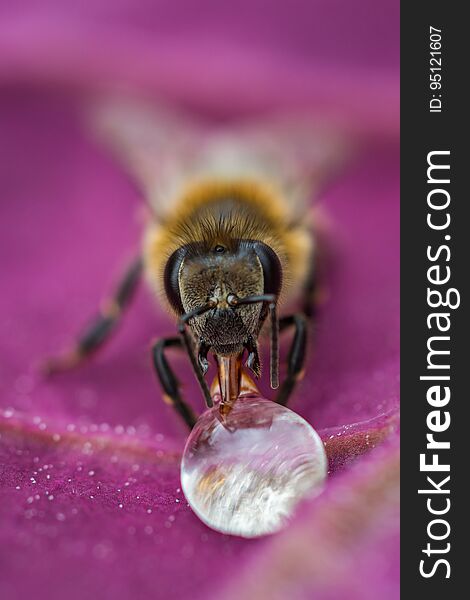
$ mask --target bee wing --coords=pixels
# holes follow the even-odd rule
[[[215,133],[206,145],[204,154],[200,154],[200,158],[205,162],[206,171],[219,176],[230,176],[262,178],[278,189],[288,205],[290,215],[293,219],[302,217],[310,206],[312,198],[316,197],[324,186],[339,170],[351,153],[353,145],[352,140],[337,128],[315,121],[310,117],[284,116],[271,119],[265,123],[247,123],[239,125],[235,128]]]
[[[96,101],[85,112],[85,120],[94,137],[109,149],[137,185],[157,218],[164,219],[175,192],[176,185],[197,151],[197,141],[203,137],[203,129],[185,115],[161,105],[151,105],[142,101],[130,100],[123,98],[107,98]]]
[[[262,123],[258,121],[251,123],[243,122],[229,127],[211,128],[198,124],[186,115],[167,108],[134,101],[108,99],[93,106],[90,122],[94,132],[111,150],[138,184],[156,216],[162,220],[189,182],[213,178],[262,178],[278,189],[287,201],[292,218],[299,218],[305,213],[312,197],[339,166],[348,152],[349,144],[339,131],[311,119],[285,116]]]

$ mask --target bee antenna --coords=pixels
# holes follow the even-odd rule
[[[277,389],[279,386],[279,322],[277,314],[277,306],[275,302],[269,304],[269,309],[271,320],[270,367],[270,384],[272,389]]]
[[[269,312],[271,320],[270,356],[270,384],[272,389],[277,389],[279,386],[279,322],[277,314],[277,296],[274,294],[263,294],[250,296],[243,298],[239,298],[234,295],[228,299],[230,305],[234,308],[241,305],[261,302],[265,303],[269,303]]]
[[[178,329],[183,339],[184,345],[190,360],[194,372],[200,387],[203,393],[207,407],[211,408],[213,405],[211,394],[203,373],[195,354],[192,340],[187,330],[186,326],[189,320],[206,312],[215,307],[217,303],[214,301],[210,301],[210,302],[189,312],[184,314],[180,317]]]

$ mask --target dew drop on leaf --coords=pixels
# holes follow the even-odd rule
[[[259,397],[241,397],[234,405],[228,415],[222,416],[217,406],[207,411],[199,418],[186,443],[181,466],[181,481],[184,494],[193,511],[211,528],[221,532],[246,537],[256,537],[278,531],[287,523],[301,500],[313,497],[320,492],[327,475],[327,461],[323,443],[311,425],[293,411],[275,403]]]

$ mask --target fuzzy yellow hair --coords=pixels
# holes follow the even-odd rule
[[[305,280],[312,253],[312,241],[306,216],[304,222],[300,223],[293,220],[287,201],[267,182],[248,179],[223,180],[211,179],[190,183],[174,204],[174,208],[166,217],[164,221],[150,224],[145,237],[144,254],[147,276],[158,293],[163,296],[163,274],[168,258],[178,249],[187,244],[205,242],[209,248],[219,244],[229,247],[234,240],[258,240],[272,248],[280,260],[283,271],[283,299],[290,298]]]

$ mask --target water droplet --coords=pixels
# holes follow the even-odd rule
[[[222,417],[217,407],[205,412],[198,420],[187,441],[181,465],[181,481],[184,494],[194,512],[210,527],[221,532],[248,537],[254,537],[278,531],[286,524],[300,501],[305,498],[317,495],[322,488],[327,472],[327,459],[322,441],[313,428],[297,414],[283,406],[258,397],[245,397],[238,400],[228,415]]]

